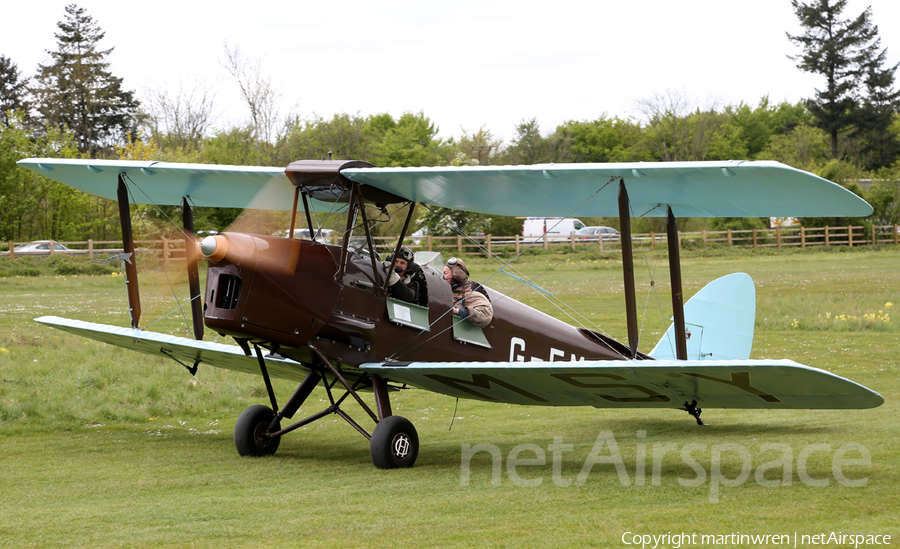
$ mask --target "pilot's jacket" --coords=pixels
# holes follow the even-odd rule
[[[424,306],[428,304],[427,282],[420,266],[413,262],[409,262],[407,270],[402,278],[394,273],[391,273],[388,287],[390,296],[400,300]],[[389,266],[390,262],[385,264]],[[389,283],[394,280],[393,284]]]

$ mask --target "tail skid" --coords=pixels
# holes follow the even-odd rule
[[[756,309],[755,287],[751,277],[744,273],[734,273],[717,279],[709,283],[684,305],[688,360],[749,360],[753,340]],[[674,328],[673,323],[648,355],[658,360],[676,360]]]

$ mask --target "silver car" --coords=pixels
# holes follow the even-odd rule
[[[30,255],[49,255],[51,250],[51,243],[53,243],[53,252],[69,251],[69,248],[62,244],[57,242],[46,240],[40,240],[25,244],[22,244],[14,248],[14,253],[24,253]]]
[[[601,239],[604,241],[619,241],[619,232],[611,227],[599,226],[587,226],[575,232],[574,237],[576,241],[597,241]]]

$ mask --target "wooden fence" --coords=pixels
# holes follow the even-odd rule
[[[732,246],[745,248],[835,246],[856,246],[878,244],[898,244],[898,225],[873,226],[868,234],[863,226],[808,228],[803,227],[766,229],[688,232],[678,232],[682,247]],[[622,251],[618,240],[596,240],[529,238],[518,236],[429,236],[406,240],[413,250],[439,251],[447,255],[490,255],[503,251],[520,253],[527,248],[549,250],[567,247],[574,251],[594,249],[601,253]],[[0,252],[0,256],[14,258],[24,256],[61,254],[87,256],[92,259],[96,256],[107,256],[122,252],[121,241],[59,242],[70,249],[33,252],[15,252],[14,247],[25,243],[8,242],[8,251]],[[184,259],[184,243],[182,238],[156,240],[136,241],[135,245],[140,251],[158,253],[161,262]],[[667,234],[651,232],[633,235],[634,247],[654,249],[660,245],[666,245]],[[396,242],[395,237],[375,237],[376,247],[389,254]],[[339,233],[334,233],[325,239],[339,245]]]
[[[15,247],[31,243],[29,242],[6,242],[6,251],[0,252],[0,257],[7,257],[14,259],[21,257],[57,255],[86,256],[91,259],[111,256],[124,251],[121,240],[113,241],[102,241],[88,240],[86,241],[49,242],[49,250],[25,251],[15,251]],[[136,252],[158,254],[162,263],[174,260],[185,260],[184,240],[180,238],[158,240],[138,240],[134,242]],[[60,244],[68,249],[58,249]]]

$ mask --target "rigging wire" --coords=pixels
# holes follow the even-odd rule
[[[161,270],[171,291],[177,305],[175,309],[164,316],[151,323],[150,326],[175,312],[180,310],[185,323],[183,329],[187,330],[187,327],[190,323],[185,314],[183,308],[184,306],[179,299],[175,291],[174,286],[167,273],[162,267],[163,263],[160,259],[160,254],[155,252],[157,259],[157,267],[153,281],[147,298],[148,302],[152,300],[156,283]],[[173,221],[159,205],[152,201],[148,195],[126,173],[122,173],[123,179],[132,185],[142,193],[148,201],[151,204],[180,232],[188,239],[188,233]],[[151,234],[143,216],[139,216],[140,223],[145,234]],[[127,184],[126,188],[133,204],[138,205],[131,190]],[[186,304],[191,302],[193,300],[189,300]],[[166,250],[161,252],[165,254]]]
[[[501,294],[497,302],[508,296],[526,285],[534,287],[533,281],[562,264],[565,261],[560,261],[535,277],[529,282],[527,275],[510,266],[529,249],[537,244],[540,239],[535,239],[516,255],[504,263],[471,236],[464,233],[457,227],[452,227],[458,236],[464,237],[479,250],[483,252],[501,266],[485,280],[485,284],[500,272],[505,272],[508,268],[523,277],[519,279],[524,283],[505,294]],[[587,329],[592,336],[595,330],[610,338],[602,329],[574,309],[558,298],[551,299],[552,295],[545,295],[541,292],[541,296],[552,304],[565,316],[582,328]],[[415,336],[396,352],[393,358],[398,358],[405,352],[411,351],[427,343],[445,332],[449,327],[434,334],[407,350],[406,347],[413,343],[421,334]],[[566,217],[572,214],[616,179],[614,176],[574,208]],[[448,314],[451,314],[452,307],[448,307],[447,311],[442,314],[428,326],[431,328]],[[596,340],[618,354],[623,355],[602,338],[595,338]],[[421,204],[435,215],[438,214],[427,204]],[[560,218],[550,229],[551,230],[560,224],[564,218]]]

